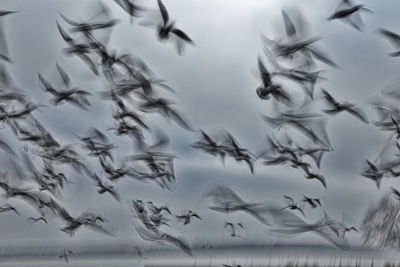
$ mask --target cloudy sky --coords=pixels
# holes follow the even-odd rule
[[[107,236],[83,229],[71,238],[59,230],[62,225],[58,219],[50,219],[49,224],[31,224],[26,218],[38,215],[21,200],[8,200],[20,210],[21,216],[10,213],[1,213],[0,246],[20,246],[24,244],[58,245],[68,247],[86,244],[126,244],[142,246],[146,248],[159,246],[142,240],[133,227],[133,217],[129,207],[130,199],[150,200],[158,205],[167,204],[176,215],[184,209],[196,211],[202,217],[185,227],[173,221],[174,228],[192,244],[212,243],[241,244],[331,244],[313,233],[283,238],[273,235],[266,226],[244,213],[224,214],[207,209],[209,203],[201,196],[212,184],[226,184],[246,201],[283,203],[282,195],[288,195],[300,200],[305,195],[322,199],[322,207],[315,210],[306,209],[306,221],[312,223],[323,216],[323,211],[340,220],[343,212],[350,214],[355,225],[359,225],[366,210],[399,183],[394,179],[384,179],[379,191],[373,181],[363,178],[360,173],[366,166],[365,159],[375,161],[390,134],[379,131],[373,124],[377,117],[371,105],[372,101],[378,98],[384,85],[396,78],[400,61],[387,55],[394,50],[389,42],[376,33],[378,27],[397,31],[400,2],[394,0],[376,1],[363,0],[363,4],[375,13],[361,13],[365,30],[359,31],[338,20],[330,21],[326,19],[337,7],[339,1],[299,0],[278,1],[246,0],[163,0],[171,18],[177,21],[176,25],[188,34],[195,44],[186,46],[182,56],[178,55],[172,42],[161,42],[157,39],[155,29],[139,25],[145,17],[159,16],[157,1],[138,2],[148,8],[142,18],[134,18],[131,25],[128,14],[112,0],[103,2],[119,22],[112,30],[107,45],[109,49],[124,53],[129,52],[143,59],[158,78],[163,79],[177,94],[163,93],[175,101],[177,110],[188,120],[196,131],[190,132],[156,114],[147,115],[146,119],[152,128],[161,130],[169,136],[170,143],[166,150],[176,155],[175,167],[177,182],[175,190],[164,190],[155,184],[126,179],[114,185],[123,198],[119,204],[108,195],[99,195],[92,181],[72,171],[68,173],[74,182],[66,186],[60,201],[73,214],[77,215],[88,209],[99,212],[112,227],[114,236]],[[358,104],[369,117],[370,124],[365,124],[345,113],[327,117],[327,128],[333,149],[323,157],[320,172],[326,177],[328,186],[325,190],[317,180],[305,180],[302,172],[287,165],[265,166],[260,162],[255,162],[255,172],[251,174],[247,165],[227,157],[224,166],[219,159],[189,146],[199,139],[199,128],[211,134],[226,129],[246,148],[256,153],[266,148],[266,137],[274,130],[263,121],[261,115],[278,116],[272,100],[261,100],[255,92],[259,84],[257,57],[261,56],[264,62],[269,62],[263,53],[262,34],[275,41],[285,37],[282,8],[290,15],[302,14],[304,37],[322,37],[315,45],[339,65],[339,70],[318,62],[317,67],[326,79],[316,85],[316,97],[312,112],[320,112],[323,107],[321,88],[325,88],[340,101],[344,100]],[[113,127],[112,106],[109,101],[102,100],[96,92],[111,89],[104,77],[95,76],[79,58],[66,56],[62,50],[66,46],[57,29],[56,20],[68,30],[68,25],[60,16],[59,12],[68,17],[83,21],[92,15],[91,9],[97,1],[4,0],[1,9],[19,11],[0,18],[12,63],[2,63],[11,75],[17,88],[22,89],[33,103],[46,105],[33,113],[53,135],[64,144],[71,144],[92,168],[99,167],[81,146],[77,137],[88,132],[89,127],[95,127],[103,131],[119,147],[113,152],[117,162],[125,156],[138,153],[129,138],[115,136],[108,128]],[[73,84],[91,92],[91,107],[87,112],[67,104],[55,107],[49,103],[49,96],[39,87],[38,72],[55,84],[57,80],[56,62],[69,73]],[[19,154],[26,153],[36,162],[40,162],[30,146],[27,152],[9,129],[5,126],[0,134]],[[224,221],[241,222],[247,227],[244,239],[232,239],[224,229]],[[350,244],[356,246],[362,243],[361,233],[350,233],[347,237]],[[10,158],[5,154],[1,156],[1,166],[8,172]],[[294,89],[294,94],[301,94],[302,90]]]

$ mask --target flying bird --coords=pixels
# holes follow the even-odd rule
[[[288,205],[282,208],[282,210],[288,208],[292,210],[298,210],[305,218],[305,214],[303,210],[298,205],[294,200],[292,197],[285,195],[284,194],[284,199],[287,203]]]
[[[341,4],[337,7],[336,11],[333,12],[327,19],[330,21],[334,20],[339,19],[348,24],[354,28],[360,31],[362,31],[363,23],[361,17],[359,13],[364,12],[372,13],[374,12],[367,8],[362,4],[356,5],[352,5],[352,3],[348,0],[342,0]]]
[[[183,221],[183,225],[186,225],[190,223],[192,217],[194,217],[201,220],[201,218],[198,214],[193,212],[194,211],[188,210],[187,211],[183,211],[181,215],[175,215],[175,216],[179,221]]]
[[[331,115],[335,115],[339,113],[344,111],[350,114],[363,122],[367,124],[369,123],[368,119],[361,109],[354,104],[346,102],[340,103],[329,93],[324,89],[322,89],[323,94],[325,98],[328,103],[332,108],[323,110],[324,113]]]
[[[157,1],[162,18],[162,23],[161,23],[157,25],[157,34],[159,39],[162,40],[166,40],[170,38],[173,33],[177,39],[177,43],[176,45],[178,53],[181,54],[183,49],[183,42],[185,42],[194,45],[194,43],[190,37],[184,32],[176,27],[175,25],[175,21],[171,21],[167,10],[165,6],[161,0],[157,0]]]
[[[42,221],[46,224],[48,224],[48,221],[44,218],[46,217],[41,216],[43,217],[40,217],[36,218],[32,217],[27,218],[33,222],[31,223],[36,223],[40,221]]]
[[[64,259],[66,263],[69,263],[69,257],[74,254],[72,251],[66,249],[62,249],[64,250],[60,253],[59,258],[60,259]]]
[[[237,232],[237,227],[241,228],[242,230],[246,230],[245,229],[242,223],[240,222],[237,223],[225,222],[224,229],[228,228],[229,226],[230,230],[230,236],[233,237],[240,237]]]
[[[316,208],[317,206],[321,206],[321,202],[319,198],[310,198],[304,195],[302,201],[305,203],[309,204],[311,207],[312,208]]]
[[[278,101],[283,103],[287,105],[291,105],[291,99],[289,95],[283,89],[281,85],[277,84],[273,84],[271,79],[271,75],[266,68],[262,61],[260,57],[258,57],[258,64],[261,81],[262,81],[262,85],[257,88],[256,92],[259,98],[263,100],[268,100],[272,96]]]
[[[92,94],[87,91],[83,90],[76,87],[71,88],[71,84],[69,76],[57,63],[57,69],[63,81],[64,85],[67,89],[63,90],[58,90],[52,85],[39,73],[38,78],[45,91],[49,93],[54,97],[50,102],[55,106],[68,102],[86,111],[90,105],[90,103],[86,97]]]

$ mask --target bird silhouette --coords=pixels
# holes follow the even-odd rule
[[[178,53],[181,54],[183,50],[183,42],[185,42],[194,45],[194,42],[189,37],[186,33],[179,29],[175,26],[175,21],[171,21],[167,10],[165,6],[162,2],[161,0],[157,0],[158,5],[162,18],[162,23],[158,24],[157,27],[157,35],[160,40],[165,40],[170,38],[172,33],[173,34],[178,38],[176,46]]]
[[[348,0],[342,0],[341,2],[335,11],[327,18],[329,21],[339,19],[348,24],[354,28],[360,31],[362,31],[363,23],[361,19],[361,17],[359,13],[363,11],[363,12],[374,13],[369,9],[364,6],[366,5],[358,4],[360,5],[355,5]]]
[[[357,118],[363,122],[368,124],[369,123],[367,118],[360,108],[356,107],[356,105],[348,102],[340,103],[334,99],[335,98],[324,89],[322,89],[324,96],[328,103],[333,108],[323,110],[326,114],[333,115],[335,115],[339,113],[344,111],[347,112],[353,116]]]
[[[182,211],[182,214],[180,215],[175,215],[175,216],[179,221],[183,221],[183,225],[187,225],[188,224],[191,222],[191,218],[193,217],[197,218],[201,220],[201,217],[197,214],[190,210],[186,210],[188,211]]]

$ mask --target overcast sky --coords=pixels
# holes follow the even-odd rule
[[[70,171],[74,183],[67,186],[60,201],[75,215],[89,209],[101,213],[113,228],[114,236],[110,237],[83,229],[71,238],[59,230],[62,225],[59,220],[51,220],[48,224],[30,224],[27,218],[36,212],[19,200],[9,201],[21,210],[21,217],[11,213],[1,213],[0,245],[41,244],[45,245],[60,244],[67,246],[86,244],[133,244],[149,248],[152,244],[144,241],[135,233],[129,199],[150,200],[159,205],[167,204],[176,215],[186,208],[196,211],[202,218],[184,226],[174,223],[174,228],[192,244],[222,242],[238,244],[309,243],[330,244],[315,234],[306,234],[285,238],[275,237],[265,226],[244,213],[226,215],[209,210],[207,201],[201,195],[213,183],[225,184],[247,201],[284,203],[281,196],[288,195],[300,200],[304,195],[321,198],[323,208],[306,210],[307,221],[311,223],[322,217],[324,210],[340,220],[342,212],[349,213],[358,227],[366,210],[398,183],[395,179],[384,180],[379,191],[371,180],[360,175],[367,159],[374,161],[389,135],[379,131],[372,123],[377,117],[370,103],[380,95],[380,91],[386,83],[397,78],[400,60],[387,56],[394,48],[375,32],[379,27],[397,31],[400,2],[395,0],[373,1],[363,0],[363,4],[375,13],[362,13],[365,31],[361,32],[340,21],[326,19],[336,8],[338,1],[304,0],[189,0],[163,0],[170,16],[195,42],[195,46],[187,45],[182,56],[178,55],[171,42],[159,42],[154,29],[138,25],[142,18],[134,18],[132,25],[128,15],[113,1],[102,1],[111,9],[113,17],[121,20],[112,30],[108,46],[117,51],[130,52],[141,57],[152,69],[157,77],[165,80],[178,94],[168,94],[177,103],[176,108],[194,127],[211,133],[226,129],[234,135],[241,145],[255,152],[260,152],[266,143],[265,136],[273,131],[262,119],[261,115],[275,116],[271,102],[259,99],[255,91],[260,82],[258,75],[257,57],[263,54],[261,33],[274,40],[285,36],[281,11],[282,7],[290,14],[301,13],[305,19],[307,37],[320,36],[317,46],[339,65],[340,70],[321,63],[317,64],[326,80],[316,84],[316,96],[321,96],[321,87],[325,88],[338,99],[355,103],[364,109],[371,123],[365,124],[345,113],[327,118],[327,129],[334,150],[323,157],[320,171],[327,179],[328,188],[324,189],[318,181],[305,179],[301,171],[286,166],[264,166],[259,162],[255,164],[255,173],[251,174],[247,165],[227,158],[224,166],[219,159],[189,146],[200,137],[198,132],[186,131],[173,122],[168,123],[159,115],[147,115],[147,119],[152,126],[166,132],[171,142],[167,150],[177,155],[175,163],[177,182],[175,190],[163,190],[154,183],[144,183],[128,179],[115,184],[123,199],[119,204],[108,195],[99,195],[92,181]],[[94,162],[82,148],[76,135],[84,135],[89,127],[96,127],[107,133],[108,137],[119,145],[115,153],[117,161],[136,152],[128,139],[113,136],[107,129],[113,126],[111,104],[99,98],[96,92],[109,89],[104,78],[95,77],[83,62],[75,57],[66,57],[61,50],[66,46],[56,28],[56,20],[67,28],[58,11],[69,17],[83,20],[92,14],[87,7],[97,1],[4,0],[2,10],[14,10],[19,12],[0,18],[13,63],[5,63],[18,88],[23,89],[33,102],[47,105],[34,114],[54,136],[66,144],[72,144],[88,162]],[[41,90],[37,76],[39,72],[53,82],[57,80],[56,63],[61,64],[69,74],[73,84],[92,92],[90,111],[84,111],[68,105],[53,107],[49,102],[49,95]],[[224,229],[224,221],[243,222],[247,229],[244,239],[231,239]],[[0,134],[20,153],[24,153],[21,145],[9,130],[5,129]],[[359,246],[362,242],[360,233],[348,233],[349,244]],[[142,1],[151,14],[158,14],[157,1]],[[7,169],[8,157],[1,156],[1,164]],[[321,100],[313,111],[321,111]]]

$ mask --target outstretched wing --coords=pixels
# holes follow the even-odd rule
[[[282,9],[281,11],[285,26],[286,33],[288,37],[293,37],[296,33],[296,29],[293,23],[290,19],[286,12]]]
[[[161,0],[158,0],[158,4],[164,24],[165,26],[168,23],[169,19],[168,11],[167,10],[165,6],[162,2]]]

